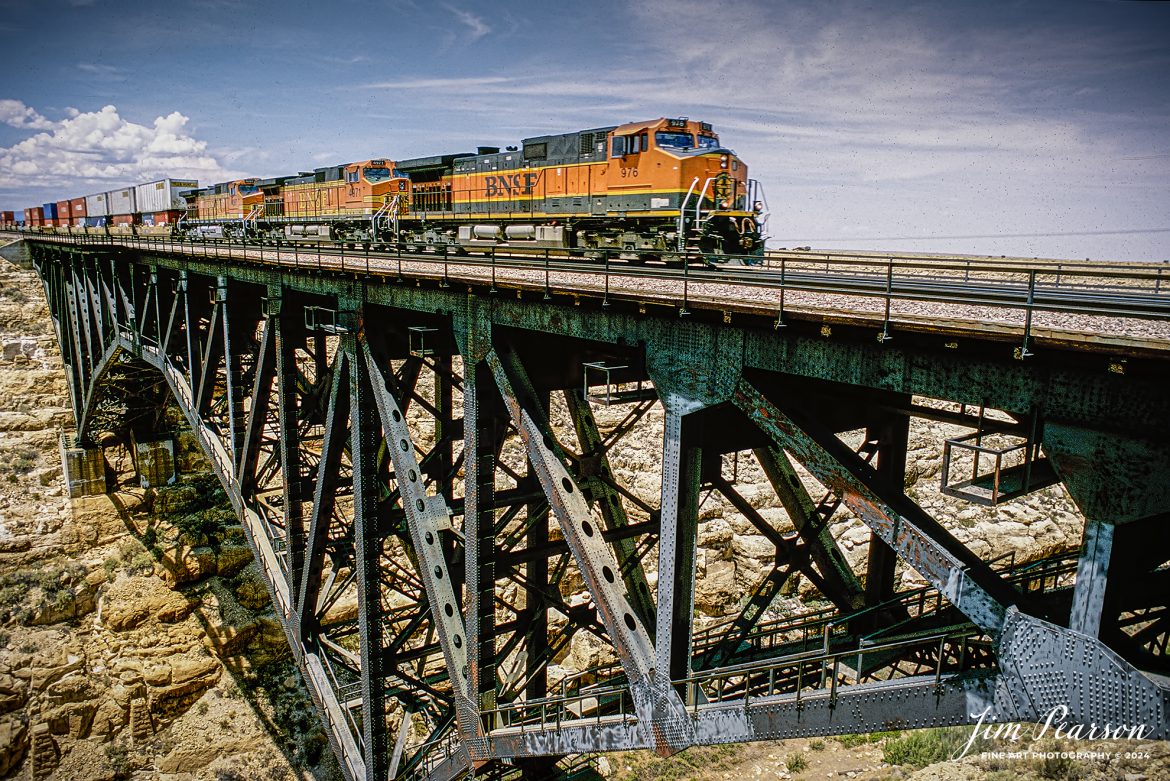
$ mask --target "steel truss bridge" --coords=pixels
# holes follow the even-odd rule
[[[430,256],[400,258],[317,248],[316,262],[292,251],[118,239],[27,237],[57,328],[82,446],[103,430],[142,441],[165,434],[165,406],[178,406],[233,501],[342,769],[350,779],[573,776],[579,754],[643,748],[665,755],[697,745],[991,721],[1040,720],[1054,707],[1068,707],[1068,722],[1145,726],[1147,736],[1167,739],[1170,565],[1170,361],[1165,346],[1104,339],[1022,339],[1019,330],[874,318],[823,315],[749,303],[634,294],[552,284],[548,275],[507,282],[510,269],[533,270],[532,260],[491,259],[491,278]],[[980,558],[903,492],[911,417],[955,423],[976,433],[947,451],[1021,456],[1017,464],[952,482],[947,492],[990,504],[1060,480],[1087,519],[1080,553],[1028,564]],[[699,503],[711,491],[722,495],[776,550],[760,581],[741,595],[735,619],[709,627],[695,619]],[[1029,290],[978,286],[977,303],[1050,308],[1166,317],[1165,297],[1128,290],[1080,295],[1040,290],[1032,272]],[[661,495],[650,502],[619,480],[610,455],[622,440],[637,436],[661,465]],[[758,462],[793,526],[779,530],[737,489],[731,464],[741,458]],[[865,578],[855,577],[827,527],[842,506],[872,530]],[[554,664],[583,632],[612,650],[613,661],[566,677]],[[798,576],[813,584],[829,607],[786,617],[768,611],[777,595]],[[948,274],[905,294],[923,300],[961,300],[965,283]],[[892,274],[873,283],[842,277],[840,287],[897,293]],[[912,568],[930,585],[907,592],[896,590],[897,566]],[[644,441],[651,406],[662,405],[661,441]],[[644,272],[661,280],[703,274],[676,269]],[[788,278],[794,288],[830,281]],[[995,450],[995,436],[1018,444]]]

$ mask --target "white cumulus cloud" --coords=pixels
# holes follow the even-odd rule
[[[53,123],[18,101],[0,101],[0,120],[15,127],[45,130],[8,147],[0,147],[0,187],[11,188],[53,187],[70,188],[63,196],[101,187],[138,183],[168,176],[199,179],[206,182],[224,180],[232,176],[207,149],[207,143],[192,136],[187,129],[188,118],[177,111],[155,119],[151,125],[138,124],[120,116],[115,106],[109,105],[96,112],[68,111],[65,120]]]
[[[25,105],[22,101],[11,99],[0,99],[0,122],[17,128],[40,129],[52,128],[53,123],[33,109]]]

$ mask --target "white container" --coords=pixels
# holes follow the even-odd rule
[[[145,213],[153,213],[174,210],[181,210],[185,208],[185,201],[180,194],[185,191],[198,188],[198,181],[192,180],[167,179],[138,185],[134,188],[136,197],[137,212]]]
[[[119,215],[134,214],[139,210],[136,207],[135,189],[132,185],[131,187],[113,190],[106,193],[109,215]]]
[[[110,213],[106,193],[98,193],[98,194],[86,196],[86,217],[97,217],[108,216]]]

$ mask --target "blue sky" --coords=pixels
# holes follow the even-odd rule
[[[0,0],[4,85],[0,90],[0,208],[13,209],[171,174],[215,182],[240,174],[267,176],[373,156],[402,158],[519,142],[522,137],[670,115],[708,120],[765,185],[771,210],[771,244],[1104,259],[1170,260],[1170,3],[1097,0],[1093,2],[719,2],[696,0],[547,4],[536,2],[245,2],[221,0],[166,5],[96,0]]]

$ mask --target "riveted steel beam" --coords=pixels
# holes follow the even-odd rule
[[[247,412],[240,450],[237,463],[241,481],[241,490],[246,494],[255,489],[255,473],[259,456],[262,435],[267,424],[276,358],[275,326],[271,317],[264,319],[261,324],[261,336],[253,374],[253,382],[250,396],[251,404]],[[240,403],[241,412],[244,404]]]
[[[829,432],[816,431],[814,422],[802,420],[799,424],[746,380],[741,380],[733,397],[735,405],[779,445],[790,453],[818,480],[842,499],[845,505],[977,625],[995,633],[1002,625],[1005,609],[1018,598],[1011,587],[1001,583],[988,566],[968,551],[919,508],[904,497],[884,497],[880,495],[879,481],[871,469]]]
[[[303,604],[300,597],[307,544],[303,504],[304,480],[298,414],[297,373],[295,349],[299,337],[303,336],[292,303],[284,301],[280,287],[268,292],[273,343],[272,347],[277,397],[277,420],[281,473],[283,518],[287,547],[287,564],[286,571],[290,589],[290,603],[297,606],[298,621]]]
[[[861,607],[864,601],[863,589],[825,523],[795,470],[782,449],[773,446],[755,450],[754,454],[798,533],[807,546],[810,558],[817,568],[823,581],[822,592],[841,610],[846,611]]]
[[[350,373],[347,369],[348,357],[344,352],[338,352],[333,368],[332,381],[325,421],[325,435],[318,464],[308,526],[303,568],[296,610],[299,620],[299,628],[302,633],[314,632],[329,530],[332,519],[343,449],[348,438],[348,421],[350,417]]]
[[[619,584],[619,565],[611,548],[604,542],[579,485],[567,468],[565,454],[557,442],[527,374],[516,353],[499,344],[486,358],[508,412],[524,443],[529,457],[548,499],[550,508],[574,556],[626,675],[642,729],[653,735],[654,750],[667,755],[690,745],[690,736],[681,698],[663,677],[664,668],[655,668],[655,650],[649,634],[637,617],[623,582]]]
[[[656,663],[659,670],[668,671],[670,680],[677,681],[687,677],[691,670],[698,518],[698,496],[701,482],[702,450],[685,440],[687,432],[683,416],[676,405],[669,402],[664,403],[665,409],[659,549],[658,603],[656,641]]]
[[[451,525],[451,513],[442,494],[428,497],[405,414],[388,388],[385,373],[386,361],[377,359],[368,343],[362,341],[358,358],[364,368],[382,425],[410,535],[418,561],[418,573],[424,587],[432,618],[455,690],[456,712],[461,731],[470,737],[480,732],[481,727],[471,695],[466,640],[467,635],[458,597],[452,584],[452,568],[442,547],[442,532]]]
[[[590,404],[577,389],[564,391],[564,398],[582,450],[582,458],[578,466],[578,477],[588,502],[600,510],[608,530],[617,531],[628,528],[629,522],[619,491],[614,487],[617,483]],[[642,562],[636,555],[637,548],[634,540],[624,536],[614,540],[614,549],[626,589],[635,612],[653,638],[655,615],[656,611]]]
[[[469,688],[478,715],[496,705],[497,685],[497,656],[495,611],[496,551],[495,528],[495,485],[499,432],[494,413],[498,403],[493,397],[495,393],[487,367],[481,363],[465,366],[464,399],[464,444],[466,479],[466,494],[463,523],[465,560],[466,606],[464,615],[468,647]],[[479,739],[468,741],[468,748],[478,759],[486,756],[487,745]]]

